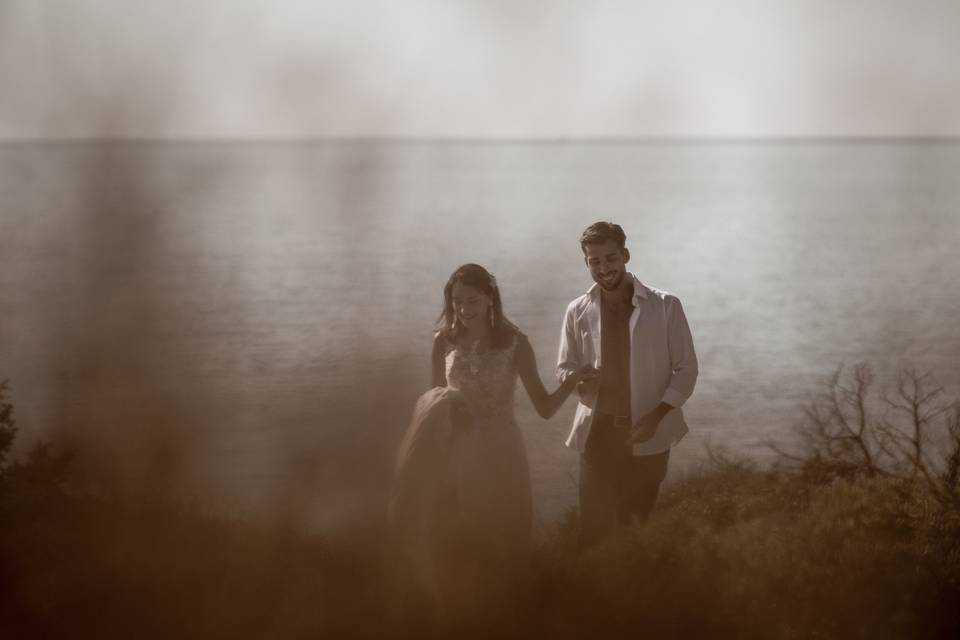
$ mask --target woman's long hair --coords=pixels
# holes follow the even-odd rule
[[[462,334],[464,327],[457,321],[452,299],[452,290],[455,284],[459,283],[473,288],[490,297],[492,301],[492,347],[499,349],[506,348],[511,344],[513,336],[519,332],[516,326],[504,316],[499,289],[495,279],[485,268],[477,264],[469,263],[458,267],[450,276],[444,288],[444,305],[435,327],[436,334],[443,336],[452,343],[456,343]]]

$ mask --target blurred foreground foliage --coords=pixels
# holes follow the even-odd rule
[[[0,395],[0,637],[141,638],[472,637],[623,637],[626,633],[651,638],[960,638],[960,514],[951,473],[952,404],[938,413],[923,413],[919,452],[907,427],[898,446],[892,443],[896,407],[871,418],[866,393],[856,394],[857,381],[870,378],[858,367],[849,386],[840,371],[814,401],[800,430],[803,445],[796,453],[781,449],[781,462],[768,469],[712,449],[702,469],[665,487],[656,513],[647,524],[627,528],[582,557],[575,554],[577,516],[573,510],[535,545],[528,595],[511,611],[487,611],[478,619],[444,621],[388,614],[383,532],[376,527],[328,537],[283,525],[243,521],[163,498],[78,490],[70,454],[42,444],[19,463],[6,459],[16,430],[4,385]],[[929,379],[917,376],[926,401],[942,401],[943,393],[930,395]]]

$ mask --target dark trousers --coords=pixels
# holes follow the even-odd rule
[[[626,440],[630,429],[614,425],[613,417],[598,412],[594,417],[585,452],[581,455],[579,492],[580,508],[580,524],[579,547],[584,550],[600,541],[615,529],[616,525],[646,520],[655,505],[660,485],[666,474],[670,450],[655,455],[633,456]]]

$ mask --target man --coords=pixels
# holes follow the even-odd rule
[[[580,399],[567,445],[580,451],[580,478],[581,550],[599,542],[620,523],[646,519],[653,509],[661,483],[666,474],[670,449],[688,431],[680,408],[693,392],[699,370],[691,335],[680,301],[673,295],[647,286],[625,269],[630,257],[623,228],[610,222],[597,222],[583,231],[580,241],[586,265],[595,284],[583,295],[572,301],[567,309],[561,337],[557,372],[561,381],[587,363],[599,368],[600,378],[579,384]]]

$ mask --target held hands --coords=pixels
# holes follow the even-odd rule
[[[594,395],[599,391],[600,377],[599,370],[590,365],[586,365],[575,371],[573,375],[578,381],[577,386],[577,390],[581,397]]]
[[[590,365],[585,365],[573,373],[579,379],[580,383],[587,381],[595,380],[599,383],[599,370]]]

